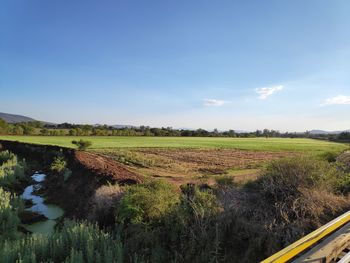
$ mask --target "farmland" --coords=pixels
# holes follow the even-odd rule
[[[104,155],[124,164],[131,170],[146,177],[163,178],[178,185],[185,183],[197,181],[211,183],[215,180],[222,177],[230,177],[237,181],[244,181],[256,178],[260,169],[266,165],[269,161],[285,157],[300,155],[308,155],[321,156],[327,153],[338,153],[346,149],[347,145],[325,141],[306,139],[256,138],[239,138],[183,137],[114,137],[110,136],[102,137],[96,136],[92,137],[46,136],[2,136],[0,139],[14,140],[23,142],[68,147],[73,147],[72,140],[82,139],[91,141],[92,145],[89,151]]]
[[[133,148],[193,148],[221,148],[242,150],[265,151],[292,151],[312,153],[320,153],[330,151],[341,151],[345,149],[347,145],[325,141],[308,139],[274,138],[230,138],[196,137],[148,137],[126,136],[86,136],[82,137],[70,136],[0,136],[0,139],[47,145],[55,145],[65,147],[73,147],[70,141],[82,139],[91,141],[92,145],[91,149]]]

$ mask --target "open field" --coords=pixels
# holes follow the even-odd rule
[[[227,176],[234,178],[237,182],[256,178],[261,168],[269,161],[289,156],[302,155],[321,155],[326,152],[338,153],[346,149],[348,145],[317,140],[305,139],[259,138],[228,138],[194,137],[91,137],[74,137],[34,136],[0,136],[0,139],[13,140],[31,143],[74,147],[70,141],[79,139],[90,140],[93,144],[89,150],[112,158],[126,165],[133,171],[148,177],[159,178],[164,178],[176,184],[195,181],[212,182],[217,178]]]
[[[164,178],[178,185],[199,180],[205,183],[211,183],[215,181],[215,178],[226,177],[232,177],[236,181],[244,181],[256,178],[260,168],[270,161],[276,159],[301,154],[287,151],[254,151],[230,149],[218,148],[129,148],[125,149],[98,149],[93,151],[112,158],[127,165],[131,169],[137,173],[142,174],[148,177],[160,178]]]
[[[192,148],[223,148],[243,150],[266,151],[299,151],[313,153],[320,153],[330,151],[343,151],[347,146],[343,144],[330,142],[326,141],[307,139],[273,138],[224,138],[202,137],[137,137],[133,136],[119,137],[108,136],[94,137],[81,137],[59,136],[0,136],[0,140],[15,140],[23,142],[51,145],[56,145],[66,147],[74,147],[71,143],[72,140],[77,140],[82,139],[91,141],[93,143],[91,149],[124,148],[128,147],[133,148]]]

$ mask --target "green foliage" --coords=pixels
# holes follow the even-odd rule
[[[344,173],[344,175],[340,177],[338,183],[339,181],[338,188],[338,189],[341,193],[346,194],[350,193],[350,173]]]
[[[21,161],[18,161],[16,156],[12,154],[5,153],[4,155],[6,158],[9,157],[9,159],[1,164],[0,167],[0,187],[4,187],[6,189],[10,189],[14,187],[14,186],[22,181],[26,180],[25,173],[26,165],[25,167],[25,162]]]
[[[332,152],[329,151],[325,152],[320,155],[321,159],[325,160],[331,163],[333,162],[337,162],[336,161],[338,154],[337,152]]]
[[[8,161],[9,160],[14,158],[15,156],[14,154],[9,151],[5,150],[7,151],[0,151],[0,166],[3,163]]]
[[[122,223],[143,224],[148,224],[157,223],[177,205],[179,201],[179,195],[171,184],[160,180],[156,180],[134,186],[128,188],[117,207],[117,220]]]
[[[219,176],[215,176],[215,180],[216,182],[219,186],[233,186],[237,184],[234,182],[234,178],[232,176],[228,175],[223,175]]]
[[[0,119],[0,134],[7,134],[8,132],[8,128],[9,130],[8,124],[2,119]]]
[[[0,243],[5,240],[11,239],[12,240],[18,237],[19,233],[17,232],[17,228],[20,223],[20,221],[18,217],[18,213],[20,209],[22,209],[23,205],[20,200],[15,197],[17,196],[12,196],[9,192],[5,191],[0,187],[0,239]]]
[[[277,200],[282,200],[287,196],[297,195],[302,188],[315,189],[323,189],[331,191],[335,190],[339,176],[340,176],[339,172],[336,167],[325,161],[320,160],[316,158],[309,158],[297,157],[295,158],[289,158],[272,161],[267,167],[260,178],[256,182],[268,196],[269,195]]]
[[[67,164],[67,163],[64,157],[62,156],[56,156],[53,161],[51,165],[50,166],[50,170],[58,173],[62,173],[66,170]]]
[[[32,235],[25,238],[14,241],[6,241],[0,248],[0,257],[2,263],[8,263],[19,262],[23,263],[52,262],[63,263],[67,262],[82,263],[99,263],[110,262],[116,263],[123,262],[123,248],[121,243],[118,239],[114,239],[111,234],[99,230],[96,226],[82,222],[78,223],[71,221],[66,221],[62,229],[49,236],[37,235]]]
[[[76,141],[78,140],[73,140],[72,143],[73,144],[77,146],[79,150],[85,150],[92,145],[92,142],[90,141],[79,139],[81,140]]]

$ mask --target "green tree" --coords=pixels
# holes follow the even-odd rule
[[[8,132],[8,128],[9,128],[7,123],[2,119],[0,119],[0,134],[7,134]]]

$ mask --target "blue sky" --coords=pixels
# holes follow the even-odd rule
[[[293,131],[316,129],[335,130],[350,129],[350,11],[350,1],[344,0],[234,1],[179,0],[115,1],[66,0],[56,1],[34,0],[4,0],[0,7],[0,111],[26,115],[42,120],[57,122],[122,124],[182,127],[192,128],[253,130],[266,128]]]

